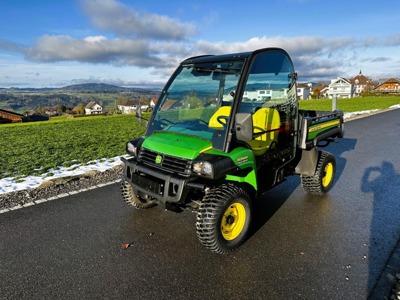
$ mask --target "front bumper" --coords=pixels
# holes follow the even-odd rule
[[[179,175],[150,167],[139,162],[134,158],[127,158],[121,158],[125,165],[123,176],[125,180],[131,183],[135,191],[146,194],[155,199],[162,204],[169,203],[181,204],[185,202],[189,190],[194,187],[198,188],[202,188],[202,185],[192,183],[193,178],[180,176]]]

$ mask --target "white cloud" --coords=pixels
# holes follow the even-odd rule
[[[143,40],[131,39],[119,39],[109,40],[103,37],[91,37],[82,39],[78,39],[68,36],[52,36],[46,35],[37,40],[34,47],[26,50],[25,53],[28,58],[35,61],[47,62],[68,61],[75,61],[89,63],[99,63],[119,65],[134,65],[140,67],[149,67],[160,64],[160,60],[157,58],[156,53],[152,53],[147,42]]]
[[[85,41],[89,43],[93,43],[106,41],[107,39],[106,37],[102,36],[89,36],[85,38],[84,37],[84,41]]]
[[[300,36],[288,38],[282,37],[255,37],[247,40],[231,43],[223,42],[212,42],[201,40],[191,43],[182,41],[150,40],[127,37],[122,37],[110,39],[102,35],[88,37],[79,39],[68,36],[51,36],[47,35],[38,39],[33,47],[24,51],[27,58],[34,61],[46,62],[69,61],[97,64],[110,64],[116,66],[132,66],[152,69],[159,75],[169,76],[178,63],[187,57],[204,54],[218,54],[250,51],[261,48],[272,47],[279,47],[287,50],[292,57],[299,75],[304,76],[304,80],[326,79],[349,73],[351,74],[351,68],[359,69],[362,62],[366,62],[365,57],[358,53],[366,53],[365,49],[372,49],[376,47],[372,42],[369,46],[363,41],[345,37],[341,38],[327,39],[317,36]]]
[[[102,30],[109,31],[119,36],[126,36],[152,39],[173,40],[184,40],[193,35],[196,31],[194,24],[180,22],[169,17],[156,14],[135,11],[132,7],[126,5],[115,0],[82,0],[83,6],[94,26]]]
[[[203,40],[198,41],[192,44],[190,53],[193,55],[206,54],[218,54],[251,51],[262,48],[273,47],[283,48],[288,51],[290,55],[297,57],[302,57],[308,55],[312,55],[313,57],[331,55],[338,51],[339,52],[344,50],[354,45],[354,40],[349,38],[326,39],[316,36],[299,36],[290,38],[280,37],[255,37],[245,41],[239,41],[234,43],[218,42],[210,42]]]

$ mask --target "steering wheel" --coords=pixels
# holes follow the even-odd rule
[[[157,122],[164,126],[172,125],[175,124],[175,123],[167,119],[161,119],[157,120]]]
[[[229,118],[228,116],[224,116],[222,115],[217,117],[217,122],[224,126],[226,126],[227,122],[228,122]]]
[[[199,123],[202,123],[208,126],[208,122],[201,119],[198,119]]]
[[[207,125],[209,124],[205,121],[201,119],[189,119],[185,120],[181,122],[179,123],[181,124],[190,125],[197,126],[195,125],[205,124],[203,125]]]

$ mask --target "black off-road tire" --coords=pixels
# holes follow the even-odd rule
[[[216,253],[225,254],[232,251],[241,245],[245,240],[249,231],[251,220],[251,199],[248,193],[243,189],[232,184],[224,184],[213,189],[206,194],[201,203],[197,214],[196,229],[198,238],[203,245],[211,251]]]
[[[321,195],[328,192],[332,188],[335,177],[336,167],[336,160],[334,156],[328,152],[324,151],[319,151],[319,158],[315,174],[313,176],[301,175],[301,183],[304,190],[309,193],[315,195]]]
[[[141,197],[141,196],[136,194],[130,183],[124,180],[122,180],[121,185],[121,190],[122,196],[125,202],[130,206],[132,206],[138,209],[146,209],[152,207],[156,205],[152,200],[145,197]]]

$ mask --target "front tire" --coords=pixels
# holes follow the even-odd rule
[[[312,176],[301,175],[301,182],[303,187],[305,191],[315,195],[321,195],[328,192],[332,188],[335,176],[336,168],[336,160],[334,156],[328,152],[324,151],[321,151],[316,170],[315,174]]]
[[[251,217],[251,202],[250,197],[245,190],[232,184],[224,184],[215,188],[208,192],[201,202],[197,217],[196,225],[197,235],[201,243],[208,249],[213,252],[223,254],[230,252],[239,247],[245,241],[250,227]]]
[[[123,180],[121,184],[121,190],[122,196],[125,202],[130,206],[132,206],[138,209],[146,209],[152,207],[156,205],[147,195],[141,195],[136,193],[129,182]]]

